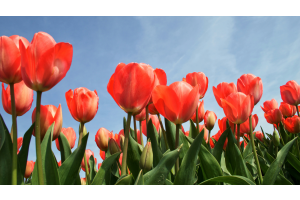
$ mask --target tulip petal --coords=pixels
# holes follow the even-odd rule
[[[155,75],[156,74],[159,84],[160,85],[167,85],[167,77],[165,71],[161,69],[157,68],[154,70]]]
[[[65,93],[65,97],[67,102],[67,105],[72,116],[76,121],[80,121],[79,120],[77,117],[77,109],[76,105],[74,101],[74,97],[73,92],[71,89]]]
[[[59,104],[59,106],[54,117],[55,124],[53,132],[53,140],[57,139],[58,138],[62,128],[63,119],[62,114],[61,104]]]
[[[283,101],[291,105],[298,105],[300,102],[298,100],[298,96],[295,91],[291,86],[283,85],[284,86],[280,86],[281,97]]]
[[[189,120],[193,115],[194,114],[196,109],[197,109],[198,103],[199,99],[198,101],[200,95],[198,91],[199,91],[199,85],[196,85],[189,93],[186,98],[182,105],[180,114],[182,115],[178,117],[181,119],[181,123],[179,121],[178,124],[181,124]]]
[[[9,114],[13,113],[11,111],[11,104],[9,103],[10,101],[10,95],[6,92],[10,92],[8,90],[9,85],[7,88],[7,90],[5,90],[4,83],[2,83],[2,102],[4,110]]]

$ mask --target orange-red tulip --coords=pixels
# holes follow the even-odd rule
[[[100,156],[102,160],[105,160],[106,156],[105,151],[100,150]]]
[[[283,117],[281,111],[278,109],[275,109],[271,110],[266,113],[264,113],[264,117],[266,118],[267,122],[271,124],[275,124],[277,125],[282,121]]]
[[[222,132],[220,129],[216,134],[211,137],[214,138],[216,141],[217,142],[221,136],[224,131]],[[227,146],[228,141],[227,137],[223,146],[224,151],[225,150]],[[211,148],[214,148],[215,145],[213,143],[211,138],[210,142]]]
[[[254,136],[261,141],[263,142],[264,135],[263,134],[261,131],[257,131],[252,133],[256,135]],[[248,136],[248,138],[249,138],[249,137]]]
[[[53,105],[40,105],[40,128],[41,142],[44,137],[48,128],[53,124],[51,123],[55,122],[53,133],[53,140],[55,140],[59,135],[61,131],[62,127],[63,120],[62,113],[61,105],[59,103],[59,107],[57,108]],[[35,120],[36,108],[33,110],[32,117],[32,123],[36,121]],[[35,136],[34,129],[33,131],[33,135]]]
[[[204,118],[204,122],[205,126],[208,130],[212,130],[214,126],[217,119],[217,118],[216,114],[212,111],[207,110],[205,113]]]
[[[150,101],[152,91],[155,86],[157,79],[156,75],[154,72],[153,68],[149,65],[141,63],[140,64],[136,63],[130,63],[128,64],[120,63],[116,68],[115,72],[111,77],[107,86],[107,90],[109,93],[120,107],[122,109],[127,113],[131,113],[133,115],[140,113]]]
[[[19,149],[20,149],[23,143],[23,139],[24,138],[20,137],[18,138],[17,139],[17,151],[18,149],[17,153],[19,153]]]
[[[37,32],[34,36],[31,42],[27,48],[24,44],[20,42],[21,62],[22,63],[21,70],[23,80],[28,87],[36,91],[42,91],[40,92],[48,91],[63,79],[70,68],[72,60],[73,52],[73,48],[71,44],[62,42],[56,43],[54,39],[48,33],[42,32]]]
[[[95,116],[98,110],[99,98],[96,91],[97,90],[91,91],[86,88],[82,87],[74,89],[74,94],[71,89],[67,92],[65,94],[66,99],[69,110],[72,116],[75,120],[79,122],[84,123],[91,121]]]
[[[153,103],[148,105],[148,109],[150,114],[155,115],[159,114],[159,113],[155,107]]]
[[[95,164],[97,164],[97,160],[94,156],[93,150],[92,152],[90,149],[86,149],[85,152],[88,166],[88,170],[90,170],[89,161],[91,154],[94,158],[95,162]],[[81,163],[81,167],[84,172],[85,172],[85,165],[84,158],[83,158]]]
[[[247,95],[252,95],[254,99],[254,105],[256,105],[258,103],[262,96],[263,92],[263,86],[262,81],[260,77],[257,77],[252,74],[244,74],[239,78],[237,82],[237,86],[238,92],[241,92]]]
[[[209,131],[208,130],[205,126],[204,124],[199,124],[199,132],[201,132],[204,128],[204,138],[203,138],[206,142],[207,144],[208,140],[208,135]]]
[[[221,118],[223,119],[218,119],[218,125],[221,132],[220,134],[222,134],[227,128],[227,124],[226,124],[228,118],[226,117]],[[234,130],[235,124],[234,124],[230,121],[228,120],[229,121],[229,125],[233,133],[234,133]]]
[[[189,120],[193,115],[197,107],[199,96],[199,85],[196,85],[194,88],[189,84],[185,82],[181,81],[179,82],[173,82],[170,86],[166,86],[160,85],[155,87],[152,93],[153,102],[155,106],[159,113],[172,122],[176,124],[181,124]]]
[[[185,136],[189,136],[189,131],[187,131],[183,134],[185,134]]]
[[[99,149],[103,150],[101,151],[106,151],[108,148],[108,140],[112,138],[113,138],[113,133],[109,131],[105,128],[101,127],[97,132],[95,136],[95,141]]]
[[[204,112],[204,100],[200,101],[198,101],[198,118],[199,122],[198,120],[199,123],[202,122],[203,118],[204,119],[205,110]],[[198,123],[196,121],[196,112],[194,112],[193,116],[191,117],[193,118],[191,118],[194,123]]]
[[[156,74],[156,79],[154,88],[158,85],[167,85],[167,77],[165,72],[164,71],[164,70],[157,68],[154,70],[155,76]],[[152,104],[152,102],[153,104],[152,95],[148,104]]]
[[[221,99],[223,110],[226,116],[229,120],[230,121],[235,124],[241,124],[246,121],[249,117],[253,110],[254,104],[254,100],[253,96],[247,95],[244,94],[244,93],[238,92],[237,93],[233,93],[229,95],[226,99]]]
[[[60,160],[58,163],[59,168],[60,167],[62,163],[61,162]]]
[[[287,118],[284,120],[283,121],[284,126],[287,131],[291,133],[296,134],[300,133],[300,117],[299,117],[295,115],[295,116]]]
[[[29,89],[24,83],[22,80],[21,82],[14,84],[15,105],[16,110],[16,114],[17,116],[21,116],[25,114],[26,112],[30,110],[33,100],[33,90]],[[8,86],[5,90],[4,83],[2,83],[2,102],[4,110],[9,114],[12,114],[11,107],[11,102],[10,88],[9,84]]]
[[[279,109],[281,112],[283,116],[284,118],[285,116],[285,118],[294,116],[296,112],[296,107],[293,105],[288,104],[284,102],[281,102]]]
[[[264,107],[261,106],[262,110],[266,113],[270,110],[276,109],[278,108],[278,104],[276,100],[275,99],[271,99],[269,102],[268,100],[263,103],[263,105]]]
[[[31,174],[32,173],[34,168],[35,162],[31,161],[27,161],[25,172],[24,176],[25,178],[29,178]]]
[[[149,122],[151,118],[152,122],[152,123],[155,127],[157,131],[157,133],[159,133],[160,125],[160,123],[158,117],[155,115],[149,115]],[[147,131],[146,120],[142,121],[142,132],[147,138]]]
[[[76,138],[76,134],[74,129],[71,127],[67,127],[69,128],[62,128],[61,131],[66,137],[69,143],[71,149],[73,149],[75,145]],[[60,151],[60,148],[58,139],[58,137],[55,141],[57,149]]]
[[[200,93],[199,99],[202,99],[204,97],[208,87],[208,79],[203,72],[194,72],[186,75],[186,82],[193,86],[194,88],[197,85],[199,85],[199,95]]]
[[[219,84],[218,83],[217,88],[213,86],[213,92],[216,100],[219,106],[222,107],[221,98],[224,99],[232,93],[236,93],[237,92],[237,88],[235,84],[233,83],[232,83],[223,82]]]
[[[146,109],[145,108],[143,109],[142,110],[139,114],[135,115],[135,119],[138,121],[142,121],[146,119]],[[154,105],[152,104],[149,105],[150,108],[150,105]]]
[[[285,85],[281,86],[280,87],[280,91],[282,100],[286,103],[297,106],[299,103],[300,105],[300,87],[297,83],[296,81],[292,80],[293,81],[288,81]]]
[[[121,149],[121,144],[122,136],[124,140],[125,138],[124,131],[122,128],[119,133],[114,135],[114,138],[115,140]]]
[[[245,122],[240,125],[240,135],[243,136],[243,134],[250,134],[250,130],[249,119],[249,117]],[[252,132],[255,129],[258,123],[258,119],[259,120],[257,115],[255,114],[253,115],[252,116]]]
[[[18,83],[22,80],[21,69],[21,54],[19,48],[19,40],[26,48],[29,44],[28,40],[26,38],[18,36],[19,35],[14,35],[9,37],[5,36],[1,36],[0,39],[0,81],[9,84],[14,83]]]

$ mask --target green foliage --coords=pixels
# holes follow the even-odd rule
[[[60,133],[60,134],[58,138],[60,149],[61,158],[61,162],[62,164],[71,153],[71,150],[70,145],[67,139],[63,133]]]

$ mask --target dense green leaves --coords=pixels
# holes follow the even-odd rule
[[[141,148],[140,148],[138,143],[132,138],[130,134],[129,135],[128,142],[127,159],[127,164],[130,171],[133,175],[136,178],[138,175],[140,170],[139,165],[140,155],[141,157],[142,152]]]
[[[92,182],[96,174],[95,163],[95,161],[93,155],[91,155],[88,161],[90,169],[89,173],[90,179],[91,183]]]
[[[190,124],[189,136],[194,139],[199,135],[199,132],[198,134],[197,129],[195,125],[191,119],[189,120]]]
[[[115,185],[133,185],[134,181],[134,179],[132,175],[133,174],[128,174],[130,175],[125,175],[120,177],[116,183]]]
[[[157,166],[157,165],[162,157],[163,157],[163,155],[161,151],[157,142],[157,139],[158,135],[155,127],[152,122],[152,119],[150,119],[147,125],[147,136],[150,138],[151,142],[152,149],[153,153],[153,167]]]
[[[144,185],[143,171],[141,170],[139,173],[138,177],[137,177],[135,182],[134,185]]]
[[[216,159],[219,164],[221,161],[221,156],[223,151],[223,147],[228,135],[229,132],[230,134],[230,128],[227,128],[222,134],[219,139],[215,144],[213,151],[213,155]]]
[[[70,145],[66,137],[63,133],[60,133],[59,137],[58,138],[60,150],[61,158],[61,159],[62,164],[71,153],[71,150]]]
[[[221,182],[228,183],[232,185],[255,185],[255,183],[249,179],[245,177],[241,176],[219,176],[221,177],[217,177],[210,179],[209,179],[205,181],[200,183],[199,185],[208,185],[215,184]]]

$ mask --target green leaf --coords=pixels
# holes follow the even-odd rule
[[[189,146],[188,141],[187,143],[186,137],[182,131],[180,129],[179,132],[179,145],[180,147],[182,143],[182,146],[179,157],[180,164],[180,166],[184,157],[188,151],[190,147]]]
[[[90,181],[92,182],[96,174],[95,167],[95,161],[93,155],[91,155],[88,162],[89,162],[90,170],[89,174],[90,176]]]
[[[249,141],[243,153],[243,156],[244,158],[251,154],[253,152],[252,149],[252,144],[249,142],[251,141]]]
[[[58,138],[60,149],[61,159],[61,163],[63,163],[70,154],[71,156],[71,150],[70,145],[65,135],[61,132]]]
[[[134,179],[132,175],[132,174],[128,175],[124,175],[120,177],[118,181],[117,181],[115,185],[133,185],[134,181]]]
[[[157,166],[157,165],[162,157],[163,157],[163,155],[159,147],[156,139],[158,135],[155,127],[152,122],[152,119],[150,119],[147,125],[147,136],[150,138],[151,142],[152,149],[153,153],[153,167]]]
[[[138,143],[129,135],[128,142],[127,159],[127,164],[130,171],[136,179],[136,178],[138,175],[140,170],[139,163],[140,157],[142,153],[142,152],[141,148],[140,148]]]
[[[198,134],[197,129],[195,125],[191,119],[189,120],[190,122],[190,127],[189,136],[194,139],[199,135],[199,132]]]
[[[183,159],[181,165],[177,174],[175,178],[174,184],[177,185],[191,185],[194,183],[195,175],[198,153],[200,151],[201,145],[203,139],[204,133],[204,128],[199,135],[196,138],[191,145]]]
[[[289,141],[289,137],[285,130],[283,126],[283,124],[281,121],[279,127],[282,138],[285,144]]]
[[[265,175],[263,181],[262,185],[273,185],[276,179],[276,178],[280,171],[286,157],[290,149],[293,145],[297,138],[297,137],[295,138],[282,147],[282,149],[278,152],[277,157],[274,162],[273,162],[268,170]]]
[[[230,133],[230,128],[229,128],[225,130],[222,134],[219,139],[216,143],[213,150],[213,155],[216,159],[219,164],[221,161],[221,156],[223,151],[223,147],[226,140],[228,136],[228,133]]]
[[[165,185],[173,185],[173,184],[169,179],[165,179]]]
[[[165,119],[166,135],[168,142],[168,143],[170,150],[174,150],[175,148],[175,143],[176,129],[176,125],[169,121],[168,119],[164,118]]]
[[[300,174],[300,162],[296,157],[296,156],[289,152],[287,156],[287,160]]]
[[[62,164],[59,168],[58,171],[60,179],[61,184],[64,185],[71,185],[75,180],[78,173],[78,169],[80,168],[81,162],[84,156],[84,155],[89,134],[88,132],[87,134],[82,137],[82,139],[81,143],[76,149]]]
[[[4,122],[1,114],[0,113],[1,118],[0,127],[0,151],[2,147],[3,146],[5,141],[5,137],[6,133],[5,134],[4,125],[6,127],[5,123]]]
[[[139,174],[134,184],[135,185],[144,185],[143,171],[141,170],[139,173]]]
[[[92,181],[91,185],[102,185],[105,179],[105,174],[110,171],[111,166],[116,162],[117,162],[118,158],[119,158],[120,152],[118,152],[108,157],[103,161],[101,166],[99,170],[94,178],[93,183]]]
[[[174,165],[176,161],[179,156],[180,148],[181,150],[182,144],[178,149],[174,150],[164,154],[164,155],[157,166],[150,171],[145,174],[144,177],[144,184],[147,185],[163,185],[170,171]]]
[[[215,184],[221,182],[228,183],[232,185],[255,185],[255,183],[249,179],[245,177],[241,176],[219,176],[221,177],[216,177],[205,181],[200,183],[199,185],[210,185]]]

